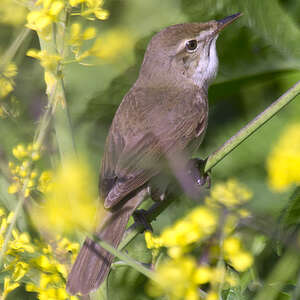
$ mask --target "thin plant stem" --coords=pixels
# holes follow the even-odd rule
[[[24,41],[29,35],[31,31],[31,30],[27,28],[23,28],[22,30],[10,46],[5,52],[1,59],[0,68],[1,70],[5,69],[6,65],[11,62],[11,61],[15,56],[20,47],[23,43]]]
[[[240,144],[248,138],[264,124],[268,121],[274,116],[284,107],[294,99],[300,92],[300,80],[267,108],[257,116],[250,122],[226,142],[216,151],[209,156],[206,162],[204,170],[206,172],[208,172]]]
[[[93,238],[100,246],[124,262],[129,266],[133,268],[137,271],[143,274],[147,277],[154,281],[156,281],[156,279],[154,275],[154,272],[144,266],[143,265],[124,253],[116,249],[112,246],[103,240],[99,239],[98,237],[94,235]]]

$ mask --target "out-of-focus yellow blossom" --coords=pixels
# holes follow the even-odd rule
[[[66,266],[61,262],[65,262],[67,256],[70,258],[68,265],[74,262],[74,261],[79,249],[79,244],[71,242],[66,238],[57,237],[53,248],[49,245],[45,246],[41,245],[43,254],[36,258],[30,261],[31,267],[40,271],[39,281],[26,284],[26,290],[29,292],[34,292],[38,293],[38,298],[47,300],[51,299],[60,300],[77,300],[77,296],[71,296],[67,294],[65,286],[68,272]],[[61,258],[61,261],[60,261],[56,258]]]
[[[70,297],[66,292],[66,281],[69,267],[74,261],[79,249],[79,244],[73,243],[64,237],[58,237],[50,242],[51,246],[39,240],[32,241],[26,232],[21,233],[17,230],[13,230],[12,238],[8,245],[4,258],[4,268],[2,271],[5,276],[4,289],[1,300],[5,298],[7,294],[19,286],[21,282],[26,284],[27,291],[37,292],[38,299],[69,300],[78,300],[78,297]],[[4,210],[0,207],[0,218],[1,222],[0,231],[0,248],[2,247],[5,236],[7,232],[7,226],[11,221],[14,213],[10,213],[7,217]]]
[[[195,209],[187,215],[182,219],[178,221],[172,226],[164,230],[159,237],[153,237],[149,231],[147,234],[147,239],[146,237],[147,246],[149,249],[161,247],[165,247],[169,248],[169,255],[176,256],[181,255],[185,251],[178,251],[180,246],[182,248],[196,242],[199,242],[209,236],[215,231],[217,224],[218,218],[216,214],[209,208],[202,206]]]
[[[123,30],[118,29],[114,29],[109,31],[101,37],[97,38],[91,49],[87,50],[82,56],[87,55],[99,57],[100,59],[107,60],[112,60],[117,58],[122,53],[126,52],[132,47],[133,43],[132,36],[127,32]]]
[[[65,5],[63,0],[38,0],[35,4],[35,8],[27,16],[27,22],[26,26],[40,34],[40,36],[47,40],[51,38],[51,34],[52,24],[58,21],[59,15],[64,8]]]
[[[4,67],[4,70],[0,70],[0,101],[3,97],[4,98],[13,91],[14,87],[14,79],[17,74],[17,66],[11,62]]]
[[[38,183],[37,189],[41,192],[43,193],[47,193],[51,191],[53,186],[53,172],[48,170],[49,171],[46,171],[42,172],[39,178]]]
[[[27,51],[27,56],[29,56],[39,60],[44,69],[52,72],[56,72],[58,65],[58,63],[62,60],[61,56],[55,54],[51,54],[46,51],[45,50],[41,51],[35,49],[31,49]]]
[[[206,201],[207,205],[198,207],[170,227],[165,229],[158,237],[153,236],[149,231],[145,233],[146,244],[149,249],[153,249],[157,252],[160,247],[167,247],[169,259],[159,265],[156,272],[157,276],[157,281],[161,283],[159,288],[155,285],[149,290],[149,294],[156,297],[164,293],[168,294],[171,299],[218,299],[218,296],[220,287],[236,286],[238,283],[238,275],[225,267],[225,262],[231,265],[236,271],[243,272],[250,268],[253,263],[253,256],[243,248],[241,240],[237,236],[233,236],[233,231],[240,217],[248,216],[248,212],[242,211],[239,206],[247,201],[251,198],[251,192],[245,187],[239,184],[234,180],[230,180],[223,184],[219,184],[212,189],[211,194]],[[199,244],[203,245],[201,251],[201,257],[196,259],[191,256],[192,253],[197,253]],[[199,289],[202,285],[206,285],[204,287],[207,292],[206,298],[199,294]],[[216,238],[222,233],[224,239],[222,243]],[[205,265],[198,265],[196,261],[205,261]],[[222,222],[222,227],[218,226],[218,222]]]
[[[197,291],[197,284],[195,281],[195,275],[197,268],[196,260],[192,257],[181,257],[180,259],[174,260],[169,260],[160,265],[155,275],[157,282],[161,283],[159,285],[151,283],[148,289],[148,293],[152,296],[157,297],[165,293],[169,295],[172,299],[199,299]],[[191,296],[193,294],[193,298]]]
[[[289,126],[284,130],[279,139],[277,143],[276,143],[267,160],[267,168],[269,185],[272,190],[279,192],[286,190],[291,184],[300,184],[300,123],[294,123]]]
[[[210,291],[207,295],[205,300],[217,300],[219,299],[218,294],[218,293],[214,291]]]
[[[105,1],[101,0],[69,0],[70,5],[74,7],[79,6],[77,5],[81,4],[81,10],[80,15],[87,18],[92,20],[96,18],[100,20],[106,20],[109,16],[109,12],[102,7]]]
[[[240,239],[237,237],[230,236],[232,237],[227,237],[224,241],[223,245],[224,253],[224,257],[237,271],[242,272],[246,271],[253,263],[253,258],[251,254],[243,250]]]
[[[20,4],[19,1],[5,0],[1,0],[0,13],[0,23],[15,26],[23,25],[24,24],[26,20],[27,10],[24,5]]]
[[[12,276],[12,278],[14,281],[18,281],[22,278],[23,278],[25,274],[26,274],[29,269],[29,264],[21,261],[17,261],[15,265],[14,263],[14,268]]]
[[[22,160],[26,158],[28,159],[32,159],[34,161],[38,160],[40,157],[40,145],[36,144],[28,144],[26,147],[24,144],[20,144],[13,148],[12,152],[15,157],[19,160]]]
[[[41,51],[35,49],[31,49],[27,51],[27,56],[29,56],[39,60],[41,65],[44,69],[44,78],[47,88],[46,92],[49,96],[54,89],[55,89],[57,82],[57,72],[59,63],[62,61],[62,57],[56,54],[51,54],[46,51],[45,50]]]
[[[34,214],[37,224],[48,230],[52,230],[58,232],[74,232],[75,229],[79,227],[90,231],[94,226],[93,221],[96,216],[96,212],[98,204],[96,186],[98,185],[94,182],[94,178],[86,165],[75,160],[68,160],[59,168],[53,177],[52,187],[50,191],[46,193],[46,198],[43,206],[34,210]]]
[[[9,243],[8,251],[7,252],[8,254],[22,252],[32,253],[34,252],[34,248],[32,245],[29,234],[25,232],[21,233],[20,234],[17,230],[13,230],[12,234],[13,238]]]
[[[36,180],[38,175],[36,170],[33,169],[33,163],[40,159],[40,146],[37,144],[28,144],[27,146],[20,144],[13,148],[12,152],[15,158],[18,159],[18,163],[9,162],[9,168],[12,175],[13,182],[8,189],[8,193],[13,194],[20,192],[26,181],[25,197],[28,197],[31,190],[35,188],[36,184]]]
[[[71,26],[70,33],[69,44],[74,47],[80,47],[84,41],[93,39],[96,35],[96,29],[93,27],[89,27],[83,31],[82,32],[82,28],[81,24],[77,23],[73,23]]]
[[[214,185],[211,191],[210,196],[205,199],[208,204],[220,203],[226,206],[231,208],[235,206],[238,206],[247,202],[252,198],[252,194],[250,190],[245,186],[241,184],[234,179],[230,179],[225,183],[221,183]]]
[[[230,275],[226,271],[225,267],[211,267],[207,265],[198,265],[194,257],[185,255],[177,259],[167,260],[158,266],[158,268],[155,274],[156,280],[159,284],[152,282],[148,285],[147,292],[150,296],[157,297],[166,294],[173,300],[180,299],[188,299],[194,300],[203,299],[199,292],[199,286],[209,284],[212,286],[216,286],[217,284],[221,284],[235,285],[236,283]],[[212,289],[208,294],[212,300],[215,293]]]

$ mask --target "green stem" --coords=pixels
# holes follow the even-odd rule
[[[133,268],[137,271],[143,274],[147,277],[154,281],[156,281],[156,279],[153,272],[149,269],[145,267],[140,263],[134,260],[134,259],[118,250],[103,240],[101,240],[96,236],[94,235],[92,240],[96,241],[99,245],[110,253],[117,257],[124,262],[129,266]]]
[[[55,114],[53,109],[54,119],[54,126],[56,139],[61,158],[63,163],[65,157],[76,157],[76,151],[73,131],[68,104],[67,103],[63,77],[63,71],[65,52],[65,42],[66,30],[68,19],[68,13],[67,8],[60,23],[54,24],[52,29],[53,35],[52,39],[49,41],[44,41],[41,37],[40,40],[41,49],[46,51],[51,54],[55,53],[61,56],[62,60],[59,64],[56,71],[56,78],[57,80],[55,97],[51,100],[52,95],[49,95],[49,104],[51,103],[55,108]]]
[[[13,59],[21,45],[22,45],[24,41],[28,36],[30,34],[31,30],[27,28],[24,28],[19,34],[10,46],[5,52],[1,59],[0,68],[1,72],[4,68],[5,70],[6,65]]]
[[[291,88],[280,97],[266,109],[244,127],[226,142],[216,151],[209,156],[206,163],[205,168],[205,172],[208,172],[210,170],[224,158],[233,150],[240,144],[249,137],[264,124],[269,120],[276,114],[285,106],[295,98],[300,92],[300,80]]]

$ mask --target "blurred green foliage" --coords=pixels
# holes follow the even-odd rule
[[[122,98],[137,78],[140,65],[148,42],[153,34],[165,26],[183,22],[196,22],[222,18],[226,16],[240,11],[245,15],[224,31],[217,42],[220,64],[219,75],[209,91],[210,115],[207,135],[197,155],[203,158],[220,146],[232,135],[277,98],[300,78],[300,2],[291,0],[166,0],[162,1],[106,0],[106,7],[111,13],[110,20],[99,24],[98,29],[101,34],[114,29],[121,28],[129,32],[135,45],[133,50],[126,50],[118,55],[113,61],[94,66],[85,66],[74,64],[67,67],[65,76],[67,93],[78,151],[85,153],[92,168],[98,173],[106,135],[115,111]],[[250,205],[255,219],[244,231],[263,233],[269,237],[264,251],[251,274],[245,274],[245,285],[252,281],[251,289],[247,292],[250,298],[260,287],[257,282],[264,280],[280,260],[275,242],[278,219],[283,209],[287,204],[291,190],[281,194],[276,194],[270,191],[267,184],[265,165],[267,156],[282,130],[292,121],[299,120],[300,112],[300,102],[298,97],[262,128],[228,156],[212,172],[212,183],[232,177],[236,177],[252,189],[254,197]],[[41,67],[24,55],[27,48],[38,47],[37,36],[31,36],[18,53],[16,60],[19,70],[16,82],[15,95],[19,102],[20,114],[18,118],[0,119],[0,163],[3,164],[10,159],[12,147],[21,142],[30,142],[35,127],[46,103]],[[109,299],[119,300],[132,299],[132,295],[136,295],[136,299],[148,299],[144,292],[145,277],[126,267],[118,267],[118,272],[113,272],[108,281],[113,285]],[[194,203],[187,199],[183,199],[163,213],[153,225],[155,233],[185,213]],[[0,47],[2,54],[17,34],[17,30],[8,26],[0,25]],[[11,210],[15,198],[6,194],[7,183],[2,173],[0,177],[0,202]],[[130,247],[134,247],[140,261],[149,262],[150,257],[144,245],[143,237],[139,237]],[[299,222],[299,192],[297,198],[291,205],[297,209],[288,218],[286,214],[284,218],[289,223]],[[238,290],[231,290],[223,299],[245,299]],[[20,292],[11,294],[10,299],[31,299]],[[283,284],[282,293],[286,293],[283,288],[288,284],[294,285],[296,278],[294,273],[289,280]],[[293,299],[276,295],[271,299]],[[289,239],[282,246],[283,250],[291,243]],[[293,256],[292,261],[300,258]],[[45,166],[49,163],[45,158]]]

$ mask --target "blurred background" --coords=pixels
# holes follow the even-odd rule
[[[100,63],[91,65],[70,64],[66,66],[65,76],[67,99],[70,108],[72,124],[74,128],[76,145],[79,153],[83,153],[94,173],[98,175],[105,139],[114,114],[122,98],[136,80],[145,49],[153,34],[168,25],[185,22],[199,22],[222,18],[241,11],[244,15],[238,21],[228,27],[220,36],[217,43],[220,67],[217,78],[209,90],[210,113],[207,134],[197,156],[204,158],[219,147],[228,139],[300,79],[300,1],[290,0],[163,0],[140,1],[132,0],[106,0],[104,7],[110,11],[110,18],[103,22],[93,23],[97,28],[105,50]],[[265,162],[283,130],[290,124],[300,119],[300,102],[298,97],[258,131],[229,155],[211,171],[212,183],[235,177],[251,189],[254,195],[249,207],[256,218],[258,224],[269,225],[270,240],[266,243],[273,246],[261,258],[262,262],[269,257],[268,262],[257,266],[257,272],[263,277],[278,258],[276,250],[276,243],[272,236],[273,228],[287,204],[292,188],[280,193],[275,193],[269,187]],[[11,158],[11,149],[20,142],[27,143],[31,142],[33,133],[46,102],[45,87],[42,68],[37,62],[25,55],[28,48],[39,48],[37,36],[31,34],[18,52],[15,62],[19,69],[12,97],[0,100],[10,113],[0,117],[0,159],[2,165]],[[123,286],[122,293],[113,294],[111,299],[129,299],[133,291],[137,295],[135,299],[148,299],[143,290],[144,277],[127,268],[122,268],[113,282],[117,287]],[[18,17],[18,22],[5,17],[8,13],[4,4],[0,10],[0,53],[4,53],[21,29],[25,22],[25,13],[16,9],[10,11]],[[171,223],[195,205],[194,201],[183,199],[162,214],[153,224],[154,232],[160,232],[160,228]],[[12,196],[6,195],[7,185],[0,173],[0,200],[9,209],[13,208]],[[144,261],[144,246],[142,235],[134,244],[137,258]],[[43,164],[47,166],[51,163],[44,157]],[[87,22],[82,26],[89,26]]]

